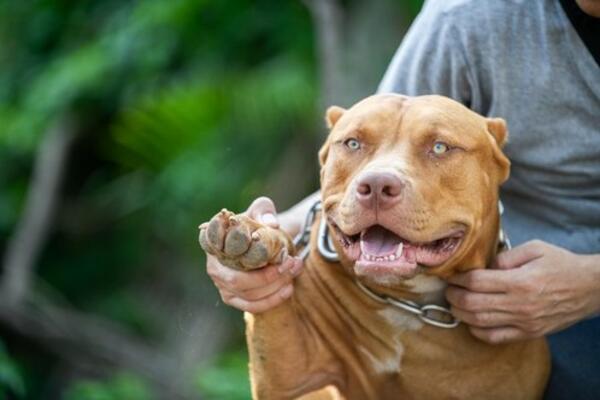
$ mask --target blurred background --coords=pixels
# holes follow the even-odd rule
[[[347,106],[373,93],[406,29],[421,7],[421,0],[143,0],[42,0],[20,1],[0,0],[0,349],[0,399],[249,399],[242,314],[223,305],[205,271],[204,255],[197,243],[197,225],[224,207],[241,212],[257,196],[270,195],[282,210],[316,189],[318,178],[316,152],[326,133],[322,117],[328,104]]]

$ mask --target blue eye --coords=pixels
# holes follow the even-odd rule
[[[449,146],[446,144],[442,142],[435,142],[432,148],[432,150],[436,155],[440,155],[448,151],[449,150]]]
[[[361,145],[359,141],[353,138],[349,139],[347,139],[344,143],[349,149],[354,151],[360,149]]]

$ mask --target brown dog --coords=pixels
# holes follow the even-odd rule
[[[501,150],[507,135],[504,120],[483,118],[453,100],[438,96],[408,97],[397,95],[375,95],[360,102],[348,110],[331,106],[326,117],[331,132],[320,153],[323,214],[341,262],[326,262],[316,249],[317,233],[313,228],[311,251],[303,274],[296,279],[294,296],[276,309],[257,315],[246,314],[252,388],[254,399],[292,399],[311,393],[310,398],[395,399],[540,399],[549,373],[548,349],[543,339],[491,346],[474,338],[463,324],[451,330],[425,324],[416,315],[377,301],[366,292],[422,303],[444,304],[444,280],[456,272],[488,266],[497,252],[499,231],[498,188],[509,176],[509,162]],[[223,211],[200,228],[200,245],[228,266],[244,269],[258,268],[281,259],[287,252],[294,252],[288,235],[247,218]]]

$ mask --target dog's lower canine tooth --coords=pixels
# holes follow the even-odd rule
[[[395,253],[395,257],[397,258],[401,258],[403,251],[403,243],[401,242],[398,247]]]

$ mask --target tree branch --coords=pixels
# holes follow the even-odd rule
[[[341,98],[341,91],[340,82],[342,78],[341,60],[342,60],[341,54],[343,50],[342,41],[342,22],[343,10],[338,0],[302,0],[312,15],[317,34],[318,58],[320,62],[321,96],[322,107],[326,107],[340,102]]]
[[[59,195],[59,191],[69,150],[75,135],[75,128],[73,120],[69,118],[61,118],[45,135],[36,155],[33,173],[27,195],[23,213],[13,235],[8,242],[3,261],[3,274],[0,289],[6,302],[17,304],[25,297],[29,290],[33,268],[47,236]]]
[[[19,304],[10,304],[0,300],[0,322],[19,334],[42,344],[60,357],[74,364],[81,364],[82,360],[92,360],[100,370],[113,372],[115,367],[130,369],[149,380],[161,393],[168,394],[167,398],[180,399],[191,397],[177,383],[180,370],[177,366],[177,360],[171,358],[147,344],[140,342],[139,338],[130,335],[119,326],[106,320],[53,305],[46,300],[27,298],[23,298]]]

